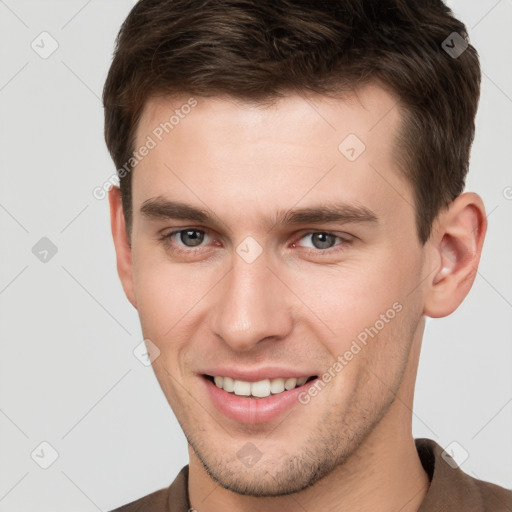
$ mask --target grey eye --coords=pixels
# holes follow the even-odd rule
[[[199,245],[203,242],[205,234],[201,231],[193,229],[186,229],[188,230],[183,230],[179,232],[179,239],[185,246],[192,247]]]
[[[306,236],[311,237],[311,242],[314,248],[319,249],[326,249],[330,248],[334,246],[338,237],[334,235],[327,233],[320,232],[318,233],[313,233]]]

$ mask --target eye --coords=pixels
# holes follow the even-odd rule
[[[174,231],[167,234],[163,235],[162,239],[167,243],[172,243],[177,244],[179,248],[193,248],[201,245],[205,240],[209,242],[209,235],[207,235],[205,231],[192,228],[183,229]]]
[[[309,248],[324,251],[336,246],[343,246],[339,248],[341,249],[352,241],[351,240],[348,235],[346,237],[342,237],[328,232],[314,232],[305,234],[300,240],[308,240],[309,238],[309,243],[303,244],[292,244],[295,245],[300,245]],[[336,243],[339,239],[340,243]]]

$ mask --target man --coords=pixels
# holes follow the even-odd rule
[[[125,293],[137,310],[156,377],[188,440],[190,461],[170,486],[116,510],[123,511],[349,511],[512,511],[512,492],[464,474],[434,440],[412,438],[411,422],[414,388],[425,318],[452,314],[470,290],[477,270],[486,228],[485,208],[476,193],[463,193],[479,95],[480,71],[477,53],[467,41],[465,27],[441,1],[357,0],[317,1],[181,0],[140,0],[122,26],[104,92],[107,144],[118,170],[120,185],[109,190],[112,229],[119,273]]]

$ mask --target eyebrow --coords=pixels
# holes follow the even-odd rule
[[[378,223],[378,217],[374,212],[364,206],[342,203],[329,203],[316,206],[279,210],[267,223],[270,229],[277,225],[316,224],[333,222],[350,223]],[[146,200],[141,206],[140,211],[141,215],[149,220],[184,220],[215,224],[216,215],[210,210],[206,208],[200,208],[177,201],[172,201],[160,196]]]

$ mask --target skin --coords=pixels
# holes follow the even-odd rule
[[[455,310],[472,287],[486,230],[484,205],[476,194],[464,193],[437,216],[431,237],[424,246],[417,237],[411,185],[397,168],[394,141],[401,119],[394,97],[374,84],[339,98],[289,95],[270,106],[254,106],[227,97],[197,98],[198,104],[133,170],[133,227],[129,243],[118,188],[109,191],[111,218],[118,270],[126,295],[139,314],[144,337],[150,339],[161,352],[153,363],[154,372],[189,442],[189,493],[191,504],[197,511],[352,511],[417,511],[430,484],[416,452],[411,428],[413,396],[425,316],[443,317]],[[255,426],[230,420],[217,411],[204,392],[199,370],[216,365],[244,367],[286,366],[302,369],[309,375],[322,375],[366,327],[372,326],[396,302],[403,307],[306,406],[298,403],[280,419]],[[294,225],[272,225],[277,211],[335,202],[363,206],[376,214],[377,222],[328,222]],[[158,196],[212,210],[215,222],[147,218],[139,212],[143,203]],[[138,145],[189,98],[154,98],[147,103],[137,130]],[[199,247],[187,247],[177,235],[165,244],[159,237],[179,228],[195,228],[209,234]],[[367,146],[364,152],[352,163],[338,149],[339,143],[352,132]],[[248,235],[256,239],[264,252],[249,264],[235,250]],[[246,467],[236,455],[250,441],[263,455],[253,467]],[[313,233],[333,233],[332,248],[315,248]]]

